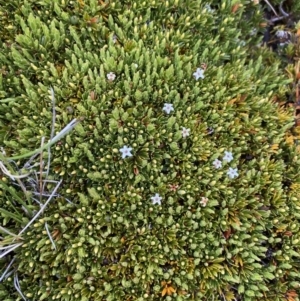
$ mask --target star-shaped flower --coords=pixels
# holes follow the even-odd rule
[[[175,111],[174,110],[173,104],[167,103],[165,103],[163,108],[163,112],[164,111],[168,114],[170,114],[171,111]]]
[[[122,154],[122,159],[127,158],[125,157],[130,157],[133,155],[131,154],[132,148],[130,147],[128,147],[125,145],[119,150]]]
[[[213,161],[213,163],[214,167],[218,169],[222,167],[222,162],[220,160],[216,159]]]
[[[190,129],[188,128],[182,127],[182,134],[183,138],[184,138],[190,135]]]
[[[233,156],[231,152],[227,151],[225,151],[225,155],[223,157],[223,161],[231,162],[233,160]]]
[[[112,72],[111,72],[107,74],[107,79],[110,81],[114,81],[116,77],[116,75]]]
[[[227,175],[230,177],[228,178],[234,179],[232,178],[238,177],[238,175],[237,168],[232,168],[230,167],[227,173]]]
[[[205,79],[204,78],[204,70],[200,68],[197,68],[196,72],[193,73],[193,75],[197,81],[199,78]]]
[[[201,204],[204,208],[207,204],[208,200],[209,199],[205,197],[201,197],[200,205]]]
[[[152,203],[153,205],[157,204],[161,205],[161,201],[162,199],[158,193],[155,194],[155,195],[151,197]]]

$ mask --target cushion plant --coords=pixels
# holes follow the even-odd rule
[[[289,81],[280,73],[276,59],[270,63],[268,50],[259,48],[260,38],[252,33],[262,21],[259,5],[249,1],[203,1],[199,0],[137,1],[0,0],[1,27],[0,44],[0,143],[3,148],[2,161],[17,173],[29,175],[18,183],[6,175],[2,176],[0,206],[1,236],[3,248],[10,243],[16,248],[1,258],[0,300],[120,301],[125,300],[285,300],[287,296],[295,299],[299,283],[300,231],[299,177],[297,149],[285,140],[286,133],[293,125],[293,116],[275,102],[275,98],[284,99]],[[43,136],[47,141],[74,119],[79,124],[52,148],[42,150],[40,157],[32,157],[30,165],[22,155],[39,148]],[[60,180],[61,185],[53,200],[43,207],[54,186]],[[43,178],[46,172],[47,182]]]

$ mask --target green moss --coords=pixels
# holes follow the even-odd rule
[[[271,66],[264,64],[265,51],[258,50],[254,57],[248,46],[259,42],[259,38],[252,36],[250,31],[261,21],[258,7],[246,0],[236,12],[232,12],[233,1],[226,1],[220,6],[211,2],[212,12],[204,9],[207,1],[131,1],[106,3],[90,0],[81,5],[79,1],[44,1],[1,2],[2,25],[0,62],[5,71],[0,80],[0,96],[7,102],[0,102],[0,122],[8,130],[0,137],[7,154],[14,155],[38,148],[43,135],[50,139],[52,108],[49,88],[53,87],[56,99],[56,117],[55,130],[59,131],[74,118],[81,118],[80,124],[52,150],[50,178],[57,180],[63,179],[60,195],[23,236],[24,243],[15,253],[21,291],[30,300],[208,300],[221,298],[225,300],[281,300],[288,291],[299,287],[299,205],[297,188],[299,184],[298,166],[299,162],[295,149],[290,147],[285,140],[285,132],[293,126],[293,119],[272,101],[275,95],[284,95],[288,81],[281,75],[276,60]],[[1,220],[16,233],[31,219],[18,207],[25,220],[19,222],[2,214]],[[0,294],[21,300],[10,277],[1,284]],[[1,207],[13,212],[9,195],[1,200]],[[123,159],[119,149],[130,146],[132,155]],[[230,168],[237,168],[238,177],[230,178],[227,173]],[[198,67],[204,69],[204,78],[194,79]],[[46,222],[56,245],[54,249],[45,229]],[[233,153],[233,161],[223,160],[225,151]],[[169,114],[163,110],[165,104],[173,104],[173,110]],[[157,193],[161,198],[161,204],[151,203]],[[213,165],[217,159],[223,162],[219,170]],[[191,130],[184,138],[183,128]],[[107,77],[112,71],[116,78]],[[74,204],[66,203],[65,196]],[[244,47],[241,40],[247,40]]]

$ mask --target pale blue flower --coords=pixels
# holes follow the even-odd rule
[[[233,160],[233,156],[231,152],[227,151],[225,151],[225,155],[223,157],[223,161],[231,162]]]
[[[204,70],[200,68],[197,68],[196,72],[193,73],[193,75],[197,81],[199,78],[205,79],[204,78]]]
[[[190,129],[188,128],[182,127],[182,137],[184,138],[190,135]]]
[[[175,111],[174,110],[173,104],[167,103],[165,103],[163,108],[163,112],[164,111],[168,114],[170,114],[171,111]]]
[[[220,160],[216,159],[213,161],[213,164],[216,169],[220,169],[222,166],[222,162]]]
[[[238,175],[237,168],[232,168],[230,167],[227,173],[227,175],[230,177],[228,178],[234,179],[232,178],[238,177],[239,173]]]
[[[161,205],[162,196],[161,198],[160,196],[157,192],[155,195],[151,197],[152,203],[153,205],[157,204]]]
[[[132,149],[131,147],[127,147],[126,145],[124,146],[119,150],[122,154],[122,159],[125,159],[127,157],[131,157],[132,155],[131,153]]]

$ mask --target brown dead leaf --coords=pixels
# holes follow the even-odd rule
[[[296,301],[296,299],[298,296],[298,295],[295,290],[289,290],[286,294],[286,299],[289,301]]]
[[[264,22],[262,23],[260,23],[259,26],[263,28],[267,27],[268,25],[268,23]]]
[[[229,229],[224,232],[223,234],[226,240],[229,239],[229,238],[232,232],[230,227]]]
[[[96,95],[95,91],[91,91],[90,94],[90,96],[91,100],[95,100],[96,99]]]
[[[231,12],[234,13],[239,9],[240,5],[240,3],[237,3],[233,5],[231,9]]]
[[[139,169],[136,167],[134,167],[134,174],[137,175],[139,174]]]
[[[230,105],[233,105],[237,100],[237,98],[234,98],[228,101],[229,106]]]
[[[180,296],[182,295],[186,295],[188,292],[184,290],[178,290],[177,294]]]
[[[162,281],[161,285],[164,287],[162,291],[162,296],[168,295],[169,296],[176,292],[176,290],[172,287],[171,282],[172,281],[165,282],[167,281]]]

